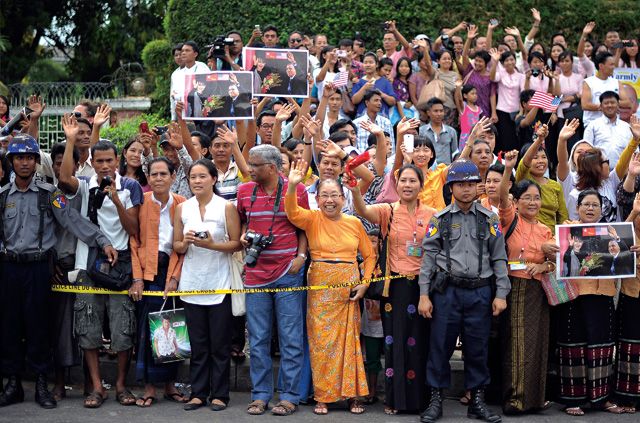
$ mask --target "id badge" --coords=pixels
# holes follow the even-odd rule
[[[511,261],[507,264],[509,264],[509,269],[513,271],[522,270],[526,270],[527,268],[526,264],[522,261]]]
[[[423,252],[421,244],[417,242],[408,241],[407,240],[406,245],[407,256],[414,257],[422,257]]]

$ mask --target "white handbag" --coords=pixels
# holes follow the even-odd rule
[[[228,254],[230,271],[230,283],[231,289],[242,289],[244,288],[242,275],[244,267],[243,251],[239,251],[232,254]],[[246,315],[245,294],[231,294],[232,310],[232,314],[236,317]],[[229,238],[230,240],[225,218],[225,238],[228,242]]]

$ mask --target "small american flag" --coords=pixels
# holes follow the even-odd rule
[[[341,71],[337,74],[335,75],[332,83],[334,87],[334,88],[338,88],[346,86],[348,82],[348,71],[344,70],[346,71]]]
[[[530,107],[538,107],[542,109],[546,112],[555,112],[560,104],[561,102],[561,97],[555,97],[547,93],[540,91],[536,91],[532,97],[529,102]]]

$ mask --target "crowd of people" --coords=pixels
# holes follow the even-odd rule
[[[594,35],[595,22],[586,23],[574,52],[563,33],[539,39],[540,13],[532,8],[533,24],[523,40],[519,28],[507,27],[501,40],[493,36],[501,22],[491,18],[484,37],[471,22],[441,29],[434,39],[422,33],[405,39],[395,21],[386,21],[382,48],[366,46],[359,33],[332,46],[324,34],[289,33],[284,48],[310,50],[307,98],[265,97],[252,99],[255,119],[231,121],[185,121],[183,97],[185,75],[218,70],[242,70],[243,37],[237,30],[226,34],[234,43],[206,54],[207,64],[196,60],[204,53],[193,40],[174,46],[176,69],[171,77],[171,123],[165,128],[143,129],[120,149],[99,135],[112,113],[109,105],[83,101],[61,119],[66,139],[45,152],[38,143],[39,120],[47,104],[34,94],[12,132],[1,140],[0,238],[0,352],[4,384],[0,407],[24,401],[21,379],[25,360],[37,374],[35,400],[46,409],[65,398],[65,369],[84,363],[84,408],[99,408],[107,397],[98,358],[106,336],[117,359],[116,399],[120,404],[152,407],[162,384],[164,400],[182,403],[185,410],[224,410],[230,402],[230,361],[249,359],[252,388],[248,414],[292,415],[300,405],[313,402],[313,413],[327,415],[331,405],[344,400],[355,415],[379,400],[378,377],[384,378],[384,413],[418,413],[422,422],[431,423],[443,417],[443,389],[450,388],[450,358],[461,342],[468,416],[495,423],[502,417],[486,405],[485,394],[507,414],[540,413],[556,401],[571,416],[582,416],[588,408],[617,414],[634,412],[640,398],[640,330],[634,321],[640,311],[640,276],[622,279],[593,278],[573,280],[576,296],[552,306],[544,288],[554,281],[561,240],[555,238],[555,225],[629,222],[640,223],[640,121],[635,90],[613,78],[615,67],[637,68],[638,39],[623,40],[610,29],[600,44]],[[175,388],[178,362],[158,363],[152,351],[174,352],[179,348],[167,318],[155,332],[149,329],[149,315],[167,308],[165,298],[173,291],[183,292],[175,306],[184,309],[190,342],[190,396]],[[188,295],[189,291],[229,289],[239,277],[245,288],[264,288],[244,297],[246,312],[236,312],[231,294]],[[283,35],[272,25],[254,29],[246,46],[278,48]],[[50,284],[127,290],[129,295],[51,292]],[[557,110],[541,108],[531,99],[540,91],[561,99]],[[136,397],[125,384],[131,359],[144,390]],[[0,96],[0,126],[14,125],[7,97]],[[272,348],[280,353],[278,379],[274,387]],[[348,71],[348,85],[337,88],[333,78]],[[566,239],[579,250],[583,238]],[[323,288],[308,291],[292,289],[304,286]],[[47,374],[56,375],[50,391]],[[157,290],[165,297],[142,295]]]

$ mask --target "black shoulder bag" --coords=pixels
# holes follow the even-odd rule
[[[101,249],[94,246],[90,247],[87,262],[87,272],[92,281],[98,286],[111,290],[118,291],[126,290],[132,285],[132,267],[130,250],[118,251],[118,256],[116,264],[112,266],[107,257]],[[97,195],[98,187],[91,189],[89,195],[89,208],[88,213],[91,221],[98,226],[97,211],[102,205],[103,198]]]

